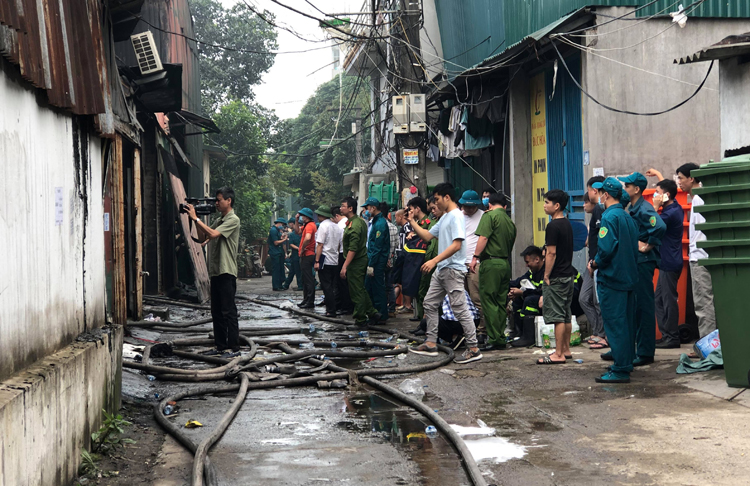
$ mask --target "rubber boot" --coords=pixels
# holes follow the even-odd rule
[[[523,326],[521,332],[521,337],[515,341],[511,342],[511,347],[527,347],[535,343],[535,318],[532,316],[528,316],[523,318]]]

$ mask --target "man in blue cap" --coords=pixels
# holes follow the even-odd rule
[[[284,264],[285,256],[284,245],[287,241],[288,235],[283,229],[287,222],[285,218],[277,218],[274,222],[270,229],[268,238],[269,256],[271,260],[272,270],[272,287],[273,291],[279,291],[283,290],[284,278]]]
[[[598,270],[597,279],[597,288],[605,330],[611,350],[601,357],[609,355],[614,362],[607,373],[595,379],[601,383],[629,383],[633,365],[635,346],[635,308],[636,304],[635,289],[638,284],[638,227],[634,220],[623,208],[622,199],[629,200],[620,181],[609,176],[604,182],[596,182],[591,186],[599,191],[599,200],[605,207],[598,235],[598,251],[591,268]]]
[[[368,237],[367,251],[368,257],[368,265],[366,274],[365,285],[367,291],[377,312],[381,315],[382,321],[388,318],[387,298],[385,276],[386,267],[390,253],[390,234],[387,222],[380,210],[380,201],[376,198],[370,196],[362,206],[367,209],[372,219]]]
[[[653,278],[655,270],[659,266],[661,242],[666,230],[666,225],[653,206],[645,201],[642,195],[648,184],[646,177],[637,171],[628,176],[619,178],[625,185],[625,190],[629,196],[631,203],[629,209],[630,214],[638,226],[638,284],[636,288],[636,356],[633,366],[644,366],[654,362],[656,336],[655,303]]]
[[[296,277],[296,290],[301,291],[303,290],[301,269],[299,254],[299,247],[301,243],[301,238],[299,234],[298,220],[293,217],[288,220],[288,225],[289,230],[287,243],[290,254],[290,270],[288,275],[282,286],[282,290],[288,290],[294,278]]]
[[[484,334],[484,322],[479,287],[479,267],[476,272],[467,271],[471,264],[479,236],[475,233],[484,213],[482,201],[476,191],[470,190],[466,190],[458,201],[464,214],[465,230],[466,237],[464,241],[466,248],[467,262],[466,260],[467,272],[465,275],[465,287],[478,311],[480,316],[480,325],[478,328],[478,334]]]

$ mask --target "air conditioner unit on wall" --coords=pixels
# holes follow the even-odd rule
[[[405,95],[403,96],[393,96],[392,101],[393,127],[393,134],[404,134],[409,133],[409,95]]]
[[[137,34],[131,36],[131,41],[133,45],[141,74],[144,75],[156,72],[162,71],[163,67],[156,47],[152,32],[148,31]]]

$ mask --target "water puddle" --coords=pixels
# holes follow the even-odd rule
[[[465,440],[466,444],[475,460],[477,462],[489,460],[495,463],[499,463],[506,462],[512,459],[521,459],[526,453],[526,447],[513,443],[501,437],[489,437],[485,438],[472,440]]]

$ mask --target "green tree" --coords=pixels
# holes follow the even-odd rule
[[[226,46],[237,50],[224,49],[205,44],[197,44],[200,57],[202,100],[203,108],[206,113],[214,113],[219,106],[234,99],[249,103],[254,99],[252,88],[260,82],[262,74],[268,71],[274,62],[275,54],[269,53],[278,47],[274,28],[254,13],[243,3],[239,2],[227,10],[218,0],[189,0],[198,38],[212,44]],[[273,21],[273,13],[263,12],[264,17]]]
[[[293,164],[297,171],[297,176],[291,184],[299,190],[299,207],[336,203],[349,191],[343,187],[343,176],[354,168],[356,158],[354,137],[342,142],[333,141],[329,149],[321,149],[320,142],[333,138],[344,139],[352,135],[351,125],[358,117],[366,115],[370,112],[368,83],[365,79],[354,77],[343,77],[341,89],[338,77],[318,87],[315,93],[307,102],[297,118],[282,121],[278,124],[270,145],[278,151],[296,154],[312,154],[306,157],[295,157]],[[369,118],[362,121],[363,154],[369,153],[369,130],[365,128],[370,124]],[[337,124],[340,106],[341,117]]]

